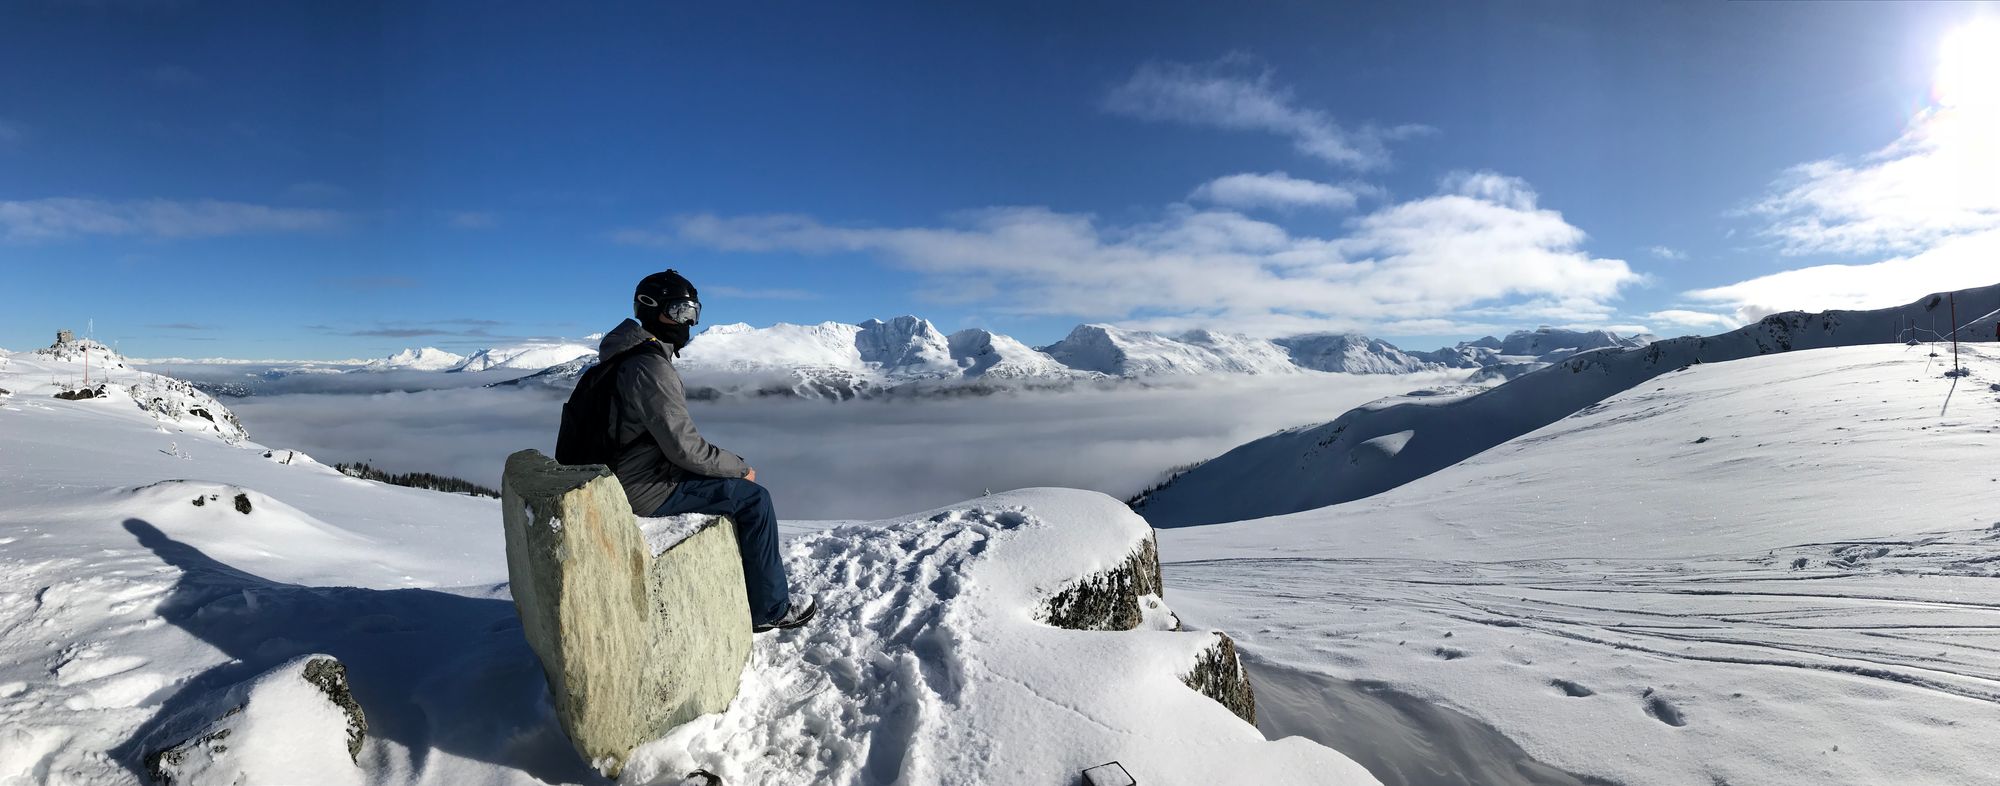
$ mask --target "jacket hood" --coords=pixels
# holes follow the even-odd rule
[[[658,340],[637,321],[629,318],[622,322],[602,339],[599,349],[600,360],[607,360],[616,355],[646,342]]]

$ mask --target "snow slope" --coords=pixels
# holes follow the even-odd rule
[[[1831,311],[1823,314],[1785,313],[1719,336],[1670,339],[1639,348],[1587,351],[1472,396],[1388,399],[1355,409],[1328,423],[1280,432],[1235,448],[1150,493],[1137,508],[1156,526],[1187,526],[1294,512],[1370,496],[1424,476],[1672,370],[1692,364],[1717,362],[1791,350],[1888,342],[1907,336],[1906,324],[1925,324],[1948,302],[1938,294],[1904,307],[1867,311]],[[2000,318],[2000,285],[1956,293],[1967,336],[1991,337]],[[1370,439],[1413,431],[1405,447],[1391,454],[1366,447]],[[1524,341],[1521,346],[1538,349],[1544,345]]]
[[[1967,378],[1947,378],[1929,346],[1885,344],[1803,351],[1688,366],[1626,390],[1443,470],[1372,497],[1298,514],[1160,532],[1176,607],[1189,622],[1246,631],[1239,641],[1255,666],[1265,729],[1340,744],[1390,784],[1394,750],[1410,749],[1409,761],[1442,762],[1422,707],[1447,707],[1498,729],[1538,761],[1615,784],[1974,784],[2000,781],[1988,737],[2000,721],[2000,463],[2000,346],[1966,345]],[[1328,707],[1373,708],[1370,724],[1336,724]],[[1420,428],[1400,452],[1407,455],[1426,435]]]
[[[540,667],[523,641],[507,590],[497,501],[390,486],[347,477],[294,451],[265,449],[205,419],[165,419],[116,395],[77,402],[52,398],[66,361],[14,354],[1,364],[0,467],[0,783],[96,784],[141,782],[141,756],[173,742],[174,717],[203,712],[273,667],[316,652],[339,657],[370,725],[359,772],[317,772],[301,780],[385,784],[521,784],[605,782],[576,757],[553,717]],[[1047,489],[996,495],[915,516],[801,536],[786,548],[788,571],[823,603],[814,627],[757,637],[741,695],[728,712],[696,720],[634,758],[625,783],[670,783],[696,765],[756,784],[1065,782],[1084,767],[1120,759],[1147,783],[1215,783],[1241,775],[1265,783],[1375,783],[1342,755],[1301,738],[1274,742],[1180,682],[1208,635],[1152,629],[1115,633],[1056,630],[1034,620],[1040,601],[1083,573],[1108,567],[1145,536],[1145,523],[1103,494]],[[316,707],[285,709],[283,696],[259,699],[257,729],[317,728]],[[267,751],[283,741],[245,739],[233,742]]]

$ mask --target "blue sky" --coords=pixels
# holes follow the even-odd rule
[[[810,322],[921,314],[948,330],[979,325],[1045,344],[1084,320],[1163,329],[1202,326],[1264,334],[1356,329],[1416,348],[1537,324],[1712,333],[1776,309],[1888,305],[1937,289],[2000,282],[2000,187],[1995,187],[1996,83],[1966,76],[1941,97],[1939,69],[1972,74],[2000,44],[1994,5],[1717,3],[1202,3],[818,4],[227,3],[46,0],[8,5],[0,35],[0,346],[22,350],[94,318],[97,335],[135,356],[355,357],[426,344],[462,351],[531,337],[582,336],[617,323],[637,277],[673,265],[703,288],[710,322]],[[1981,31],[1943,66],[1940,43],[1962,28]]]

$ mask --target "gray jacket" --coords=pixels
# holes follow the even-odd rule
[[[742,479],[750,468],[741,457],[710,444],[696,430],[686,405],[682,381],[668,356],[643,351],[624,360],[616,371],[615,386],[618,404],[614,411],[614,444],[625,446],[611,464],[636,515],[649,516],[659,509],[682,479],[694,476]],[[600,362],[624,351],[656,339],[638,321],[627,319],[604,337],[600,345]]]

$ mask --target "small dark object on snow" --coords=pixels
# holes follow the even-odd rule
[[[1804,557],[1798,557],[1791,564],[1791,568],[1794,570],[1799,570],[1804,569],[1808,566],[1809,562],[1808,558]]]
[[[56,399],[75,401],[95,398],[105,394],[101,386],[97,388],[82,388],[72,391],[65,391],[54,394]]]
[[[195,506],[200,507],[205,505],[206,496],[199,495],[191,502]]]
[[[252,505],[247,493],[238,493],[234,498],[234,504],[235,508],[239,513],[248,514],[252,512]]]
[[[1711,439],[1707,436],[1703,436],[1694,441],[1694,444],[1701,444],[1705,443]]]
[[[723,782],[720,777],[706,770],[695,770],[687,774],[682,781],[682,786],[722,786]]]
[[[1084,770],[1082,773],[1084,786],[1136,786],[1137,782],[1118,761],[1113,761]]]

